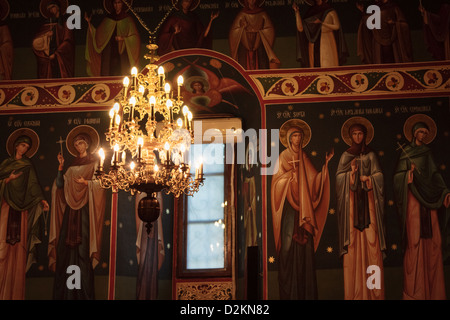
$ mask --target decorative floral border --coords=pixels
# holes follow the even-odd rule
[[[72,78],[56,82],[51,80],[47,81],[43,80],[26,82],[24,81],[14,83],[0,82],[0,113],[17,112],[17,111],[28,112],[46,109],[47,112],[57,108],[66,108],[110,106],[117,96],[122,93],[122,79],[112,78],[95,78],[97,79]]]
[[[185,283],[177,283],[176,296],[177,300],[233,300],[232,289],[232,282],[187,282]]]
[[[377,69],[369,68],[364,70],[364,65],[342,71],[324,71],[320,70],[314,71],[290,70],[281,72],[276,74],[272,73],[264,74],[259,72],[249,75],[256,84],[264,100],[285,99],[291,100],[307,98],[327,99],[340,98],[350,98],[363,95],[368,98],[386,95],[392,96],[410,94],[414,95],[425,93],[450,95],[450,66],[446,64],[436,64],[429,65],[406,66],[384,67],[379,65]]]
[[[391,98],[405,96],[411,97],[425,95],[450,96],[450,61],[405,64],[395,65],[370,65],[348,66],[330,69],[287,69],[247,71],[241,69],[239,65],[227,57],[219,56],[235,65],[237,69],[247,79],[251,82],[261,98],[261,102],[286,101],[300,101],[304,99],[322,101],[338,99],[356,99]],[[69,109],[110,107],[116,98],[122,94],[122,78],[116,77],[103,77],[101,78],[78,78],[51,80],[38,80],[5,82],[0,82],[0,113],[46,111]],[[190,50],[190,54],[217,56],[217,53]],[[184,51],[173,53],[170,58],[182,57]]]

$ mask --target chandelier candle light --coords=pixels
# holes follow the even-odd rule
[[[95,175],[101,186],[106,189],[112,188],[112,192],[116,193],[120,190],[133,194],[143,192],[148,195],[140,201],[138,208],[139,217],[146,223],[148,233],[151,225],[159,216],[159,204],[156,198],[156,192],[164,191],[168,194],[172,193],[177,198],[184,194],[190,196],[197,192],[204,182],[203,169],[203,163],[198,163],[194,174],[191,173],[191,166],[187,159],[189,147],[193,142],[192,115],[187,106],[183,105],[181,90],[184,81],[181,75],[177,80],[177,93],[174,99],[171,84],[166,81],[164,68],[156,64],[160,57],[156,54],[158,46],[150,42],[147,46],[150,52],[143,57],[150,61],[141,74],[137,72],[137,68],[133,67],[131,71],[131,78],[125,77],[123,81],[123,89],[122,98],[115,102],[109,114],[111,119],[109,128],[105,135],[113,151],[113,155],[109,172],[104,168],[105,153],[103,149],[99,150],[100,162]],[[131,161],[127,162],[127,155]]]

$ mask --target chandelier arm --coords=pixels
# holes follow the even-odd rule
[[[117,99],[109,113],[111,120],[109,129],[105,134],[110,146],[114,151],[110,169],[103,170],[105,154],[101,148],[99,169],[95,175],[102,188],[109,189],[115,194],[121,190],[133,194],[137,192],[154,193],[161,191],[179,197],[184,194],[192,195],[198,191],[204,180],[202,162],[195,172],[195,179],[191,173],[187,158],[190,146],[194,141],[193,137],[192,114],[182,100],[181,91],[184,81],[181,75],[177,80],[177,94],[175,98],[170,81],[166,81],[164,68],[155,64],[159,59],[157,52],[157,47],[150,36],[150,42],[147,46],[149,53],[143,57],[151,61],[140,74],[134,66],[131,71],[131,78],[125,77],[123,83],[123,91],[121,99]],[[128,2],[125,3],[141,24],[151,35],[155,34],[164,21],[178,4],[177,0],[152,33]],[[156,207],[147,208],[143,207],[142,210],[156,210]],[[127,155],[131,157],[132,161],[127,161]],[[156,203],[147,203],[151,206]]]

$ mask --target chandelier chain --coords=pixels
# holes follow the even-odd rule
[[[138,73],[137,68],[133,67],[131,71],[131,79],[125,76],[121,98],[117,99],[109,113],[111,119],[109,128],[105,134],[113,153],[109,170],[104,167],[105,153],[103,149],[99,150],[100,162],[95,176],[105,190],[110,188],[115,192],[122,190],[129,193],[142,192],[149,194],[161,191],[172,194],[176,197],[183,195],[194,195],[204,183],[203,164],[201,159],[196,165],[195,172],[191,171],[190,157],[189,152],[193,139],[192,113],[182,100],[183,77],[179,75],[175,86],[172,81],[166,78],[164,68],[155,64],[159,59],[156,51],[158,46],[151,41],[147,46],[150,52],[143,57],[151,61],[146,67],[147,72]],[[136,16],[142,25],[151,33],[148,28],[127,2],[129,8]],[[154,32],[158,29],[162,22],[160,22]],[[176,1],[172,9],[178,4]]]
[[[178,0],[175,1],[172,6],[166,13],[159,23],[157,25],[154,30],[155,31],[151,31],[144,21],[142,19],[136,12],[129,3],[126,0],[122,2],[124,2],[128,8],[133,14],[141,25],[150,35],[150,36],[154,36],[157,32],[161,26],[171,13],[176,7],[178,3]]]

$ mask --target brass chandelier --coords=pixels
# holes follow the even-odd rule
[[[156,198],[156,193],[162,191],[173,194],[177,198],[184,194],[190,196],[197,192],[204,182],[203,169],[203,163],[198,163],[193,174],[189,160],[189,148],[193,140],[192,114],[183,103],[181,95],[181,88],[184,79],[180,76],[177,80],[177,93],[174,98],[174,91],[170,83],[166,81],[164,68],[156,64],[159,59],[157,52],[158,46],[150,41],[147,46],[149,53],[144,56],[150,62],[140,74],[134,66],[131,72],[131,77],[125,77],[123,81],[123,93],[121,99],[117,100],[110,112],[110,125],[108,130],[105,134],[113,151],[113,155],[110,168],[106,170],[104,162],[105,158],[105,153],[103,149],[99,150],[100,164],[94,176],[105,190],[111,188],[115,194],[120,190],[134,194],[138,192],[145,192],[148,196],[140,201],[138,211],[140,219],[148,222],[147,226],[159,217],[159,204]]]

